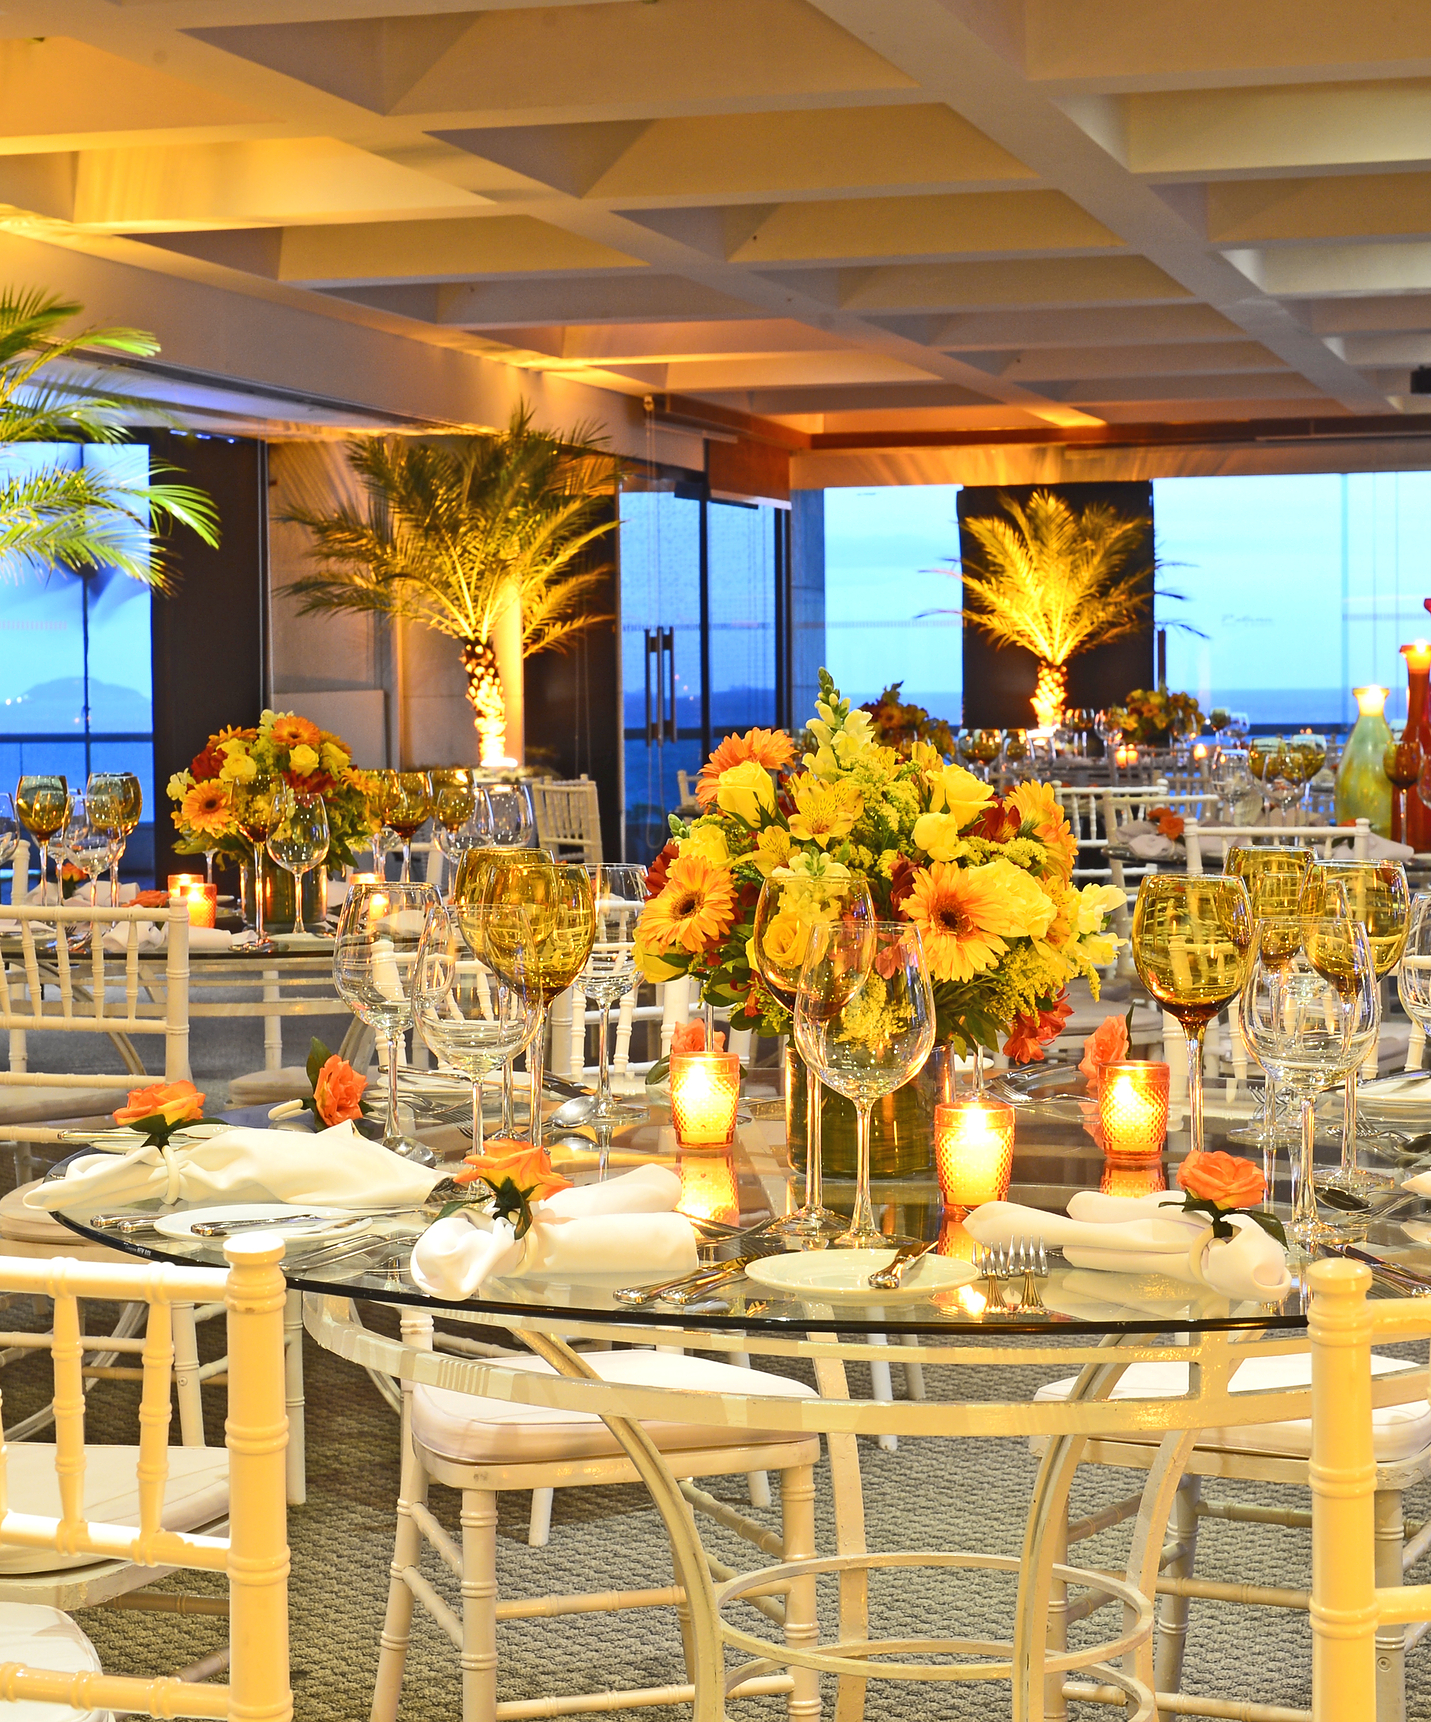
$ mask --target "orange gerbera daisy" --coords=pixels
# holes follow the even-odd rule
[[[193,785],[185,794],[180,809],[180,819],[195,831],[211,837],[222,837],[230,830],[233,818],[231,792],[227,784],[215,779]]]
[[[729,869],[714,865],[699,855],[689,854],[676,860],[669,868],[666,885],[658,895],[648,902],[640,920],[642,943],[655,952],[676,947],[694,955],[723,938],[733,923],[735,912],[734,889]]]
[[[278,714],[270,732],[274,745],[283,750],[305,745],[317,751],[321,745],[321,733],[317,726],[310,721],[295,714]]]
[[[754,728],[742,736],[728,736],[718,745],[700,771],[696,787],[696,798],[702,807],[711,807],[715,802],[718,779],[723,771],[752,759],[768,770],[778,770],[794,758],[795,746],[789,735],[782,731]]]
[[[965,981],[993,966],[1008,948],[1000,932],[1011,932],[1003,888],[991,868],[964,868],[954,863],[935,862],[915,875],[911,892],[903,905],[905,914],[920,932],[931,977],[936,981]]]
[[[1077,854],[1077,843],[1063,809],[1058,802],[1052,784],[1025,782],[1017,786],[1005,799],[1005,806],[1014,809],[1022,825],[1032,825],[1033,833],[1048,849],[1055,871],[1066,881],[1071,877]]]

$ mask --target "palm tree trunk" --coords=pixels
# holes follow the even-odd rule
[[[1031,700],[1039,727],[1050,728],[1057,726],[1062,720],[1066,695],[1067,666],[1041,661],[1035,690]]]
[[[466,697],[474,710],[474,723],[479,739],[481,764],[485,766],[498,765],[505,759],[506,712],[503,686],[494,649],[488,640],[469,640],[462,648],[462,663],[467,679]]]

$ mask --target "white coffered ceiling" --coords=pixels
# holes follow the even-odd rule
[[[1396,0],[634,0],[528,5],[522,0],[6,0],[0,37],[0,224],[17,234],[238,293],[303,300],[332,319],[637,396],[677,393],[821,433],[960,431],[1390,414],[1416,410],[1408,374],[1431,359],[1431,4]]]

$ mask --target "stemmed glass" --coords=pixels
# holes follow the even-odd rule
[[[110,866],[110,902],[113,907],[119,903],[119,865],[127,845],[127,839],[137,825],[142,809],[142,792],[133,774],[91,772],[88,777],[84,794],[91,821],[104,827],[115,839]]]
[[[40,902],[45,903],[48,874],[48,855],[50,842],[64,827],[69,811],[70,799],[65,777],[61,775],[26,775],[19,779],[14,799],[15,806],[21,820],[37,839],[40,857]]]
[[[100,875],[112,862],[122,839],[112,829],[105,816],[107,809],[96,810],[88,797],[76,795],[71,798],[70,813],[56,849],[85,874],[90,886],[92,898]]]
[[[443,783],[434,788],[434,840],[445,859],[457,870],[465,853],[491,842],[490,814],[484,792],[478,786]]]
[[[263,857],[271,818],[273,798],[273,783],[270,777],[260,774],[245,782],[235,782],[232,801],[235,822],[240,832],[249,843],[253,859],[253,922],[259,946],[265,946],[268,940],[264,919]]]
[[[837,921],[868,924],[874,921],[873,902],[865,879],[852,875],[813,878],[778,868],[765,882],[757,905],[752,934],[754,963],[767,990],[793,1015],[803,967],[816,930]],[[822,1183],[822,1094],[819,1075],[806,1059],[806,1201],[770,1229],[783,1236],[816,1238],[836,1235],[845,1230],[844,1217],[824,1206]]]
[[[1397,976],[1398,991],[1401,1002],[1409,1017],[1425,1032],[1431,1032],[1431,893],[1418,892],[1411,899],[1408,934]]]
[[[463,932],[459,915],[441,901],[429,909],[417,955],[412,992],[417,1030],[439,1061],[467,1075],[471,1082],[474,1151],[483,1151],[482,1078],[505,1065],[528,1046],[541,1021],[541,996],[527,985],[520,951],[509,982],[501,980],[481,962]]]
[[[1400,862],[1334,858],[1316,861],[1309,872],[1300,899],[1303,912],[1317,915],[1348,916],[1365,927],[1378,982],[1396,968],[1406,944],[1410,920],[1410,895],[1404,867]],[[1326,1173],[1323,1183],[1357,1193],[1380,1188],[1390,1180],[1361,1168],[1358,1161],[1359,1140],[1395,1147],[1397,1143],[1358,1126],[1358,1088],[1360,1069],[1348,1071],[1345,1084],[1341,1166]]]
[[[417,831],[433,812],[433,799],[431,785],[425,772],[408,771],[391,773],[384,811],[385,826],[395,833],[401,841],[403,858],[400,879],[405,883],[411,879],[411,843]]]
[[[515,984],[524,975],[526,985],[541,995],[541,1022],[528,1050],[527,1062],[531,1095],[531,1138],[534,1148],[543,1146],[542,1098],[545,1067],[545,1043],[551,1002],[572,984],[587,962],[595,939],[596,921],[591,882],[584,867],[536,860],[503,858],[482,869],[477,905],[459,904],[457,912],[465,935],[502,980]]]
[[[0,793],[0,866],[12,863],[19,840],[19,826],[15,813],[12,798],[8,793]],[[12,901],[15,900],[15,882],[12,868]]]
[[[479,904],[486,871],[494,864],[519,859],[538,862],[552,859],[547,852],[537,848],[507,849],[478,845],[463,853],[458,863],[451,899],[454,907],[465,906],[474,912]],[[501,1131],[504,1138],[514,1138],[516,1133],[512,1060],[508,1059],[503,1068]],[[481,952],[480,934],[474,919],[470,941],[476,951]]]
[[[485,790],[488,804],[493,844],[499,847],[531,847],[537,843],[537,824],[534,798],[530,787],[526,782],[489,784]]]
[[[360,1020],[378,1030],[385,1040],[388,1081],[388,1109],[382,1145],[424,1165],[435,1165],[435,1158],[426,1147],[402,1135],[398,1114],[398,1065],[402,1034],[414,1019],[409,986],[428,912],[441,901],[429,883],[382,882],[354,886],[345,900],[335,938],[333,970],[336,991]]]
[[[295,920],[292,937],[305,937],[302,898],[303,878],[308,871],[321,864],[329,852],[330,834],[325,804],[321,794],[298,792],[286,782],[281,782],[273,797],[266,843],[270,858],[294,876]]]
[[[581,1122],[596,1125],[618,1125],[647,1117],[647,1108],[616,1102],[611,1095],[608,1040],[610,1008],[635,987],[638,978],[635,947],[636,926],[646,901],[646,869],[636,864],[591,864],[586,869],[593,893],[596,930],[591,952],[577,982],[579,992],[597,1003],[600,1010],[598,1091],[593,1103],[583,1114]]]
[[[935,1009],[932,987],[918,930],[906,922],[841,922],[819,927],[802,969],[795,1007],[795,1040],[802,1057],[826,1085],[855,1102],[858,1125],[858,1162],[856,1195],[849,1228],[831,1241],[831,1247],[863,1249],[914,1241],[882,1234],[875,1222],[870,1195],[870,1112],[874,1101],[902,1086],[921,1069],[934,1045]]]
[[[1302,1132],[1300,1157],[1294,1157],[1292,1235],[1303,1247],[1332,1234],[1333,1228],[1319,1217],[1313,1173],[1316,1094],[1355,1069],[1376,1035],[1379,1017],[1376,971],[1365,927],[1346,917],[1303,916],[1258,922],[1255,937],[1256,951],[1243,995],[1243,1017],[1250,1045],[1265,1069],[1277,1068],[1280,1080],[1300,1101]]]
[[[1242,991],[1251,958],[1253,920],[1248,892],[1243,880],[1233,877],[1148,875],[1141,883],[1133,917],[1132,952],[1136,970],[1148,992],[1180,1023],[1187,1040],[1190,1152],[1203,1148],[1203,1100],[1202,1051],[1206,1025]]]

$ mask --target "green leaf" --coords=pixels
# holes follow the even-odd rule
[[[310,1086],[315,1092],[319,1075],[323,1067],[332,1055],[324,1042],[316,1037],[312,1037],[305,1069]]]

